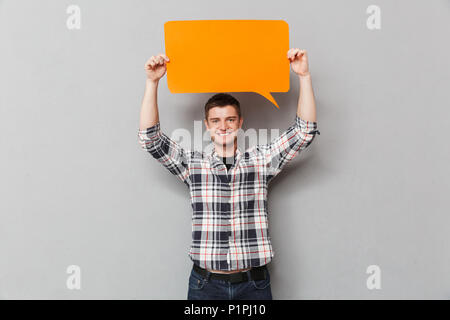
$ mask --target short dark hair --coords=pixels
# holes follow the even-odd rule
[[[238,113],[239,119],[241,118],[241,114],[240,105],[239,101],[229,94],[225,93],[218,93],[213,96],[206,102],[205,107],[205,119],[208,120],[208,118],[209,110],[214,107],[224,107],[230,105],[234,107]]]

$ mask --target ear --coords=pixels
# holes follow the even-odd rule
[[[242,126],[242,124],[244,119],[241,115],[239,123],[239,128],[243,127]]]

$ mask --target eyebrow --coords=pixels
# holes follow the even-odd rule
[[[237,118],[237,116],[228,116],[230,117],[226,117],[226,119],[231,118]],[[210,120],[221,119],[216,117],[214,118],[210,118]]]

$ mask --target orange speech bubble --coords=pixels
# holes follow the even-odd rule
[[[290,64],[287,54],[289,47],[289,31],[288,24],[282,20],[195,20],[193,21],[169,21],[164,24],[166,54],[170,60],[167,66],[167,78],[169,90],[173,93],[233,92],[256,92],[263,96],[274,104],[279,107],[270,92],[289,92],[289,80]]]

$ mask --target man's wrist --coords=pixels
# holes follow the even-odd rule
[[[311,75],[309,71],[308,73],[300,75],[300,74],[298,75],[300,79],[307,79],[311,77]]]
[[[159,82],[159,80],[152,80],[147,78],[146,80],[146,84],[152,86],[157,86]]]

